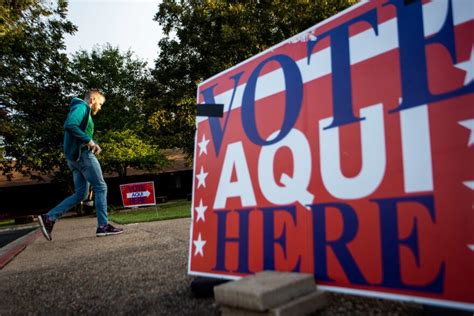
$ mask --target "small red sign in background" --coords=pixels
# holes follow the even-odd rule
[[[133,183],[120,185],[120,189],[123,203],[124,207],[136,207],[141,206],[156,205],[154,187],[154,182],[142,182],[140,183]]]

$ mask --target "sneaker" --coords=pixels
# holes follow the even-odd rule
[[[49,241],[53,240],[52,239],[52,232],[55,221],[52,221],[48,218],[47,214],[43,214],[37,217],[40,224],[42,232],[45,238]]]
[[[105,224],[98,227],[96,232],[96,236],[99,237],[111,235],[115,235],[123,233],[123,229],[119,228],[117,228],[109,224]]]

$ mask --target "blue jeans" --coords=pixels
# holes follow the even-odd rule
[[[103,225],[108,223],[107,212],[107,186],[104,180],[99,162],[93,153],[83,147],[79,160],[75,161],[67,160],[68,165],[72,172],[75,190],[74,194],[68,197],[47,213],[49,219],[54,221],[61,217],[65,213],[80,202],[86,199],[89,192],[89,184],[91,184],[94,190],[95,196],[95,203],[98,225]]]

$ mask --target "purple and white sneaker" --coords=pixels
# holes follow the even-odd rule
[[[119,228],[117,228],[109,224],[103,224],[105,225],[101,225],[97,228],[96,235],[98,237],[108,236],[111,235],[115,235],[123,233],[123,229]]]

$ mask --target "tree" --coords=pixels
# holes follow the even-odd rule
[[[65,53],[64,34],[73,34],[77,28],[66,19],[67,9],[67,1],[58,0],[56,6],[45,4],[45,1],[7,1],[1,12],[0,65],[0,136],[3,140],[6,159],[0,163],[0,170],[10,178],[14,170],[36,179],[41,179],[43,175],[61,175],[63,170],[68,170],[61,156],[62,132],[62,125],[67,108],[67,93],[69,86],[67,79],[68,60]]]
[[[356,2],[356,0],[306,1],[289,0],[257,1],[191,0],[163,0],[154,19],[163,27],[165,37],[159,41],[160,53],[156,61],[155,69],[152,73],[154,81],[147,88],[148,110],[148,122],[152,127],[158,142],[163,146],[183,148],[190,156],[193,152],[194,130],[195,97],[197,83],[230,67],[286,39],[331,16]]]
[[[121,54],[119,49],[108,44],[103,47],[96,47],[90,53],[86,51],[79,51],[73,55],[71,63],[71,77],[69,81],[73,82],[74,90],[79,94],[92,87],[99,88],[105,95],[106,101],[101,111],[94,119],[96,130],[94,138],[98,141],[103,150],[99,158],[105,171],[117,172],[121,178],[126,176],[128,167],[142,168],[150,170],[158,170],[167,164],[167,160],[158,147],[150,142],[144,130],[145,126],[145,119],[143,110],[144,88],[149,79],[149,72],[144,61],[134,58],[131,50]]]
[[[149,72],[144,61],[134,58],[131,50],[121,53],[118,47],[112,47],[109,43],[103,47],[95,47],[90,53],[84,50],[77,52],[72,56],[71,65],[71,76],[69,79],[73,84],[73,89],[77,95],[81,97],[88,88],[99,88],[105,95],[106,101],[99,115],[94,118],[99,135],[109,130],[116,130],[129,129],[134,131],[140,133],[144,127],[143,101],[144,89],[146,83],[149,78]]]
[[[27,9],[43,11],[46,15],[48,14],[47,10],[44,10],[40,0],[2,0],[2,4],[0,7],[0,37],[10,32],[14,32],[21,31],[22,23],[18,23],[23,16],[23,14]]]
[[[4,159],[5,153],[5,148],[3,139],[0,138],[0,162],[3,162],[5,158]]]
[[[101,144],[103,151],[99,158],[105,171],[117,172],[120,178],[126,177],[128,167],[132,167],[140,169],[155,170],[160,169],[169,164],[168,161],[156,145],[148,144],[142,140],[132,131],[127,129],[122,131],[109,130],[101,139]]]

